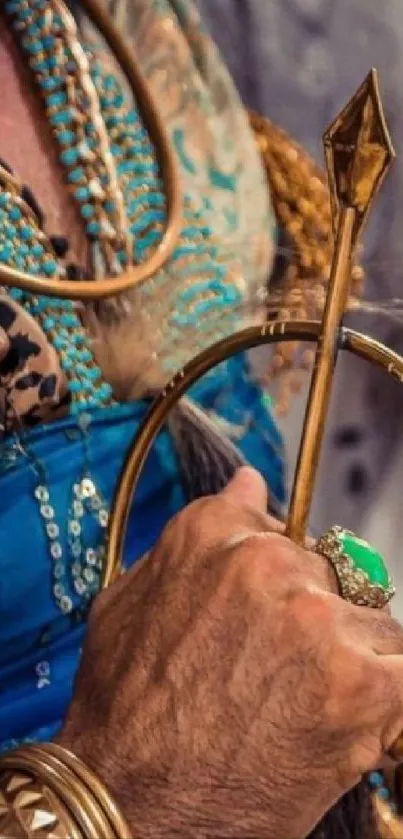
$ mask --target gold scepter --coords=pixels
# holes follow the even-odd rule
[[[288,515],[286,533],[293,541],[303,544],[305,536],[331,392],[332,381],[339,347],[340,329],[347,304],[351,281],[352,261],[358,237],[366,220],[375,196],[395,156],[383,112],[376,72],[373,68],[355,95],[325,133],[323,139],[329,179],[335,246],[323,317],[318,338],[314,364]]]
[[[123,548],[131,502],[143,467],[154,440],[166,421],[168,413],[195,382],[214,367],[234,355],[260,345],[289,341],[312,341],[318,343],[288,517],[287,535],[298,543],[303,543],[310,507],[329,401],[334,368],[339,348],[347,350],[381,367],[398,381],[403,383],[403,358],[370,337],[341,326],[350,287],[352,259],[358,236],[367,218],[372,202],[395,155],[386,125],[381,102],[376,71],[372,70],[354,96],[324,135],[324,144],[330,184],[330,193],[335,245],[326,303],[322,321],[275,321],[245,329],[226,338],[200,354],[174,376],[157,398],[141,424],[128,452],[117,486],[110,517],[107,549],[101,584],[106,588],[121,571]]]

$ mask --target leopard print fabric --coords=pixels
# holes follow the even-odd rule
[[[41,422],[47,422],[63,415],[68,410],[69,398],[67,383],[56,352],[46,338],[38,323],[17,303],[3,291],[0,295],[0,431],[4,433],[15,428],[17,419],[20,425],[29,427]]]

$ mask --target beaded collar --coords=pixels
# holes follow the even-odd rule
[[[81,45],[75,21],[61,0],[8,0],[4,8],[22,51],[29,63],[34,82],[44,101],[47,118],[60,151],[59,156],[72,197],[77,203],[90,244],[92,277],[101,278],[108,274],[116,274],[147,258],[161,239],[166,217],[166,200],[153,146],[135,105],[131,107],[118,77],[105,71],[90,50]],[[163,355],[158,362],[167,375],[189,359],[189,347],[194,353],[234,330],[236,312],[243,297],[243,282],[217,258],[217,249],[212,232],[190,200],[185,198],[183,231],[167,270],[161,271],[140,290],[135,303],[152,324],[163,313]],[[87,334],[81,325],[72,302],[35,296],[15,289],[10,293],[37,321],[57,352],[66,377],[73,411],[108,405],[113,401],[112,393],[92,355]],[[0,261],[29,273],[51,277],[66,277],[66,267],[24,197],[21,185],[4,167],[0,167]],[[174,276],[180,280],[180,290],[164,298],[166,280],[174,285]],[[184,326],[187,331],[187,341],[183,336]]]
[[[61,0],[9,0],[3,7],[32,73],[33,82],[42,96],[69,190],[80,211],[90,247],[91,275],[96,279],[116,274],[147,259],[162,238],[167,213],[166,199],[154,148],[134,103],[129,103],[118,75],[106,72],[92,51],[81,45],[76,23]],[[93,480],[87,447],[89,409],[107,407],[113,403],[113,394],[93,356],[87,331],[82,327],[73,302],[11,289],[8,305],[0,300],[0,308],[13,326],[18,309],[34,320],[58,359],[67,383],[68,395],[60,389],[60,396],[78,416],[77,425],[83,448],[83,463],[72,488],[68,509],[58,509],[45,463],[36,459],[24,434],[17,441],[19,456],[25,456],[33,477],[33,498],[42,524],[50,559],[52,596],[59,614],[82,617],[98,588],[108,516],[108,502]],[[135,300],[137,314],[144,316],[159,337],[155,324],[160,324],[162,353],[158,361],[166,376],[186,362],[191,355],[234,329],[237,310],[243,298],[243,286],[236,271],[220,260],[215,239],[200,210],[195,208],[191,198],[184,197],[182,233],[168,265],[136,291],[135,299],[128,299],[128,318]],[[41,214],[26,189],[6,166],[0,164],[0,262],[27,273],[52,278],[73,278],[75,269],[68,265],[64,247],[46,234]],[[17,384],[31,387],[37,375],[35,370]],[[40,412],[29,412],[29,425],[41,420]],[[28,352],[38,352],[32,341]]]

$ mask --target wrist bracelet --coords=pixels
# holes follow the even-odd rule
[[[130,829],[105,787],[91,770],[69,751],[59,745],[49,743],[21,748],[4,755],[0,760],[0,839],[131,839]]]

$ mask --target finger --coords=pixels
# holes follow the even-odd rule
[[[260,473],[249,467],[242,467],[228,484],[226,488],[222,491],[222,495],[230,499],[237,504],[246,504],[262,512],[266,513],[268,502],[268,492],[266,483]]]
[[[365,651],[371,651],[381,656],[396,655],[403,655],[403,628],[398,621],[390,616],[386,611],[355,605],[340,599],[337,610],[337,619],[341,628],[341,632],[349,643],[353,643]]]
[[[371,638],[372,648],[378,655],[403,655],[403,628],[398,621],[390,616],[386,611],[380,610],[374,610],[369,608],[357,607],[364,613],[361,619],[364,631],[368,631],[368,636]]]
[[[403,731],[403,655],[388,655],[382,656],[377,660],[381,666],[386,679],[387,689],[387,696],[385,695],[382,717],[382,749],[384,753],[389,753],[398,737],[400,739],[399,748],[400,755],[391,755],[395,757],[399,757],[401,763],[403,760],[403,753],[400,748],[402,744],[401,739],[401,735]]]
[[[0,327],[0,361],[2,361],[5,357],[9,351],[10,347],[10,342],[8,337],[4,329]]]

